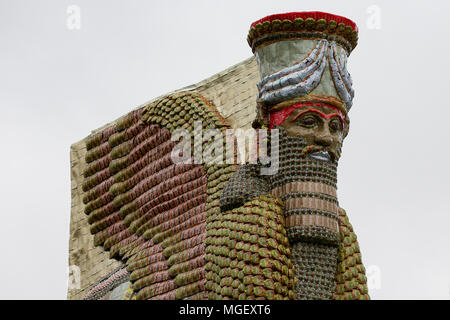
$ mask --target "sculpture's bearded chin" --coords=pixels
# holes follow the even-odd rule
[[[337,161],[331,161],[339,157],[325,148],[317,148],[309,147],[304,139],[288,136],[283,128],[279,128],[279,168],[278,173],[270,177],[270,187],[273,195],[279,197],[283,200],[285,208],[285,226],[292,249],[292,261],[296,265],[297,279],[297,299],[331,299],[334,292],[337,261],[337,248],[339,240],[338,217],[338,202],[336,196],[336,181]]]

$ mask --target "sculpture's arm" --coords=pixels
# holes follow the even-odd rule
[[[284,221],[282,204],[280,200],[269,195],[261,195],[247,201],[243,205],[233,209],[211,214],[208,218],[208,222],[206,238],[206,287],[209,299],[270,299],[295,299],[295,276],[294,267],[289,258],[290,254],[289,244],[284,227]]]
[[[337,281],[336,290],[333,298],[336,300],[365,300],[370,299],[368,292],[365,268],[363,264],[359,246],[356,235],[344,209],[340,208],[339,211],[339,225],[341,240],[339,247],[339,250],[336,283]]]

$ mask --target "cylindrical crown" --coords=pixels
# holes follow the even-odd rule
[[[247,40],[254,53],[260,47],[276,42],[285,40],[306,39],[326,39],[338,41],[347,50],[348,54],[356,47],[358,38],[358,29],[355,23],[349,19],[342,16],[316,11],[310,12],[295,12],[270,15],[252,23]]]
[[[258,107],[270,113],[272,109],[280,109],[280,105],[296,99],[314,101],[316,96],[321,101],[329,99],[331,104],[342,108],[345,113],[351,108],[354,94],[351,77],[347,70],[347,58],[357,44],[358,30],[354,22],[344,17],[322,12],[294,12],[290,13],[271,15],[252,23],[248,37],[248,41],[256,57],[262,81],[258,85],[259,92],[258,101]]]

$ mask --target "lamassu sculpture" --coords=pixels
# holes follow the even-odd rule
[[[244,109],[240,103],[248,97],[229,107],[214,92],[237,92],[231,90],[234,75],[250,69],[235,67],[208,82],[170,94],[146,104],[86,139],[85,167],[81,187],[83,204],[94,245],[101,246],[117,261],[115,269],[94,283],[84,284],[84,298],[167,299],[368,299],[365,272],[355,235],[344,210],[340,208],[336,194],[337,168],[343,141],[349,130],[349,112],[354,94],[351,77],[347,69],[347,59],[357,42],[357,26],[349,19],[321,12],[296,12],[268,16],[252,24],[247,38],[256,58],[259,78],[254,95],[257,113],[252,126],[267,136],[271,161],[242,164],[220,160],[201,162],[195,154],[217,154],[218,141],[230,141],[202,136],[200,143],[196,143],[200,130],[212,130],[233,140],[233,129],[246,127],[233,117]],[[182,129],[189,133],[184,144],[194,151],[181,164],[174,160],[174,155],[182,152],[173,138]],[[235,150],[232,159],[239,159],[239,153]]]

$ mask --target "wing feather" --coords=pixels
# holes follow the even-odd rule
[[[84,173],[85,180],[83,185],[85,209],[95,243],[110,251],[110,256],[125,262],[137,299],[166,299],[205,298],[205,247],[207,211],[218,208],[218,196],[227,178],[220,173],[235,171],[234,166],[224,165],[174,164],[170,156],[175,143],[169,140],[174,129],[183,128],[193,132],[195,120],[201,120],[206,128],[217,128],[223,131],[230,127],[208,100],[193,92],[183,92],[168,96],[132,112],[118,120],[114,125],[92,136],[86,143],[87,148],[86,161],[88,165]]]

